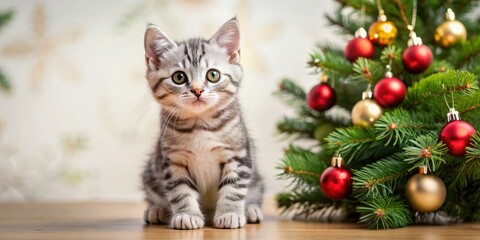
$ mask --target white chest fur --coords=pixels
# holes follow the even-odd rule
[[[189,173],[196,183],[200,194],[201,204],[204,209],[214,209],[215,207],[217,196],[218,186],[221,176],[220,164],[226,160],[222,151],[214,150],[217,148],[224,145],[215,133],[206,131],[195,131],[195,132],[181,136],[184,149],[190,151],[189,157],[184,159],[184,162],[188,169]]]

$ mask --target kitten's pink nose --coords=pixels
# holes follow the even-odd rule
[[[191,92],[195,94],[195,96],[200,97],[202,93],[203,91],[204,93],[204,90],[199,88],[195,88],[197,89],[191,89]]]

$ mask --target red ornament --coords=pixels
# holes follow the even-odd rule
[[[372,43],[369,39],[365,38],[355,38],[351,40],[350,40],[346,46],[344,52],[345,57],[351,62],[355,62],[359,57],[368,58],[372,58],[374,54],[374,47]]]
[[[422,44],[420,45],[416,45],[408,47],[403,53],[402,60],[403,60],[403,64],[406,70],[411,73],[416,74],[420,73],[426,70],[431,64],[433,60],[433,55],[431,51],[428,46]]]
[[[327,83],[320,83],[312,88],[308,94],[307,97],[307,101],[309,106],[313,109],[319,111],[324,111],[332,107],[336,102],[336,95],[335,90],[330,87]]]
[[[351,62],[352,62],[356,61],[359,57],[368,58],[372,58],[374,54],[374,47],[371,41],[367,36],[366,30],[362,28],[361,28],[357,30],[355,34],[355,38],[349,41],[346,46],[344,52],[345,57]]]
[[[352,184],[351,173],[348,169],[341,166],[342,158],[340,157],[334,157],[332,160],[332,167],[327,168],[322,174],[320,178],[320,186],[322,190],[325,195],[333,200],[340,200],[346,198],[352,191]]]
[[[400,79],[392,77],[385,77],[378,82],[375,86],[374,91],[374,97],[377,102],[383,107],[395,107],[399,105],[405,98],[406,88],[404,84]]]
[[[476,134],[476,130],[468,123],[464,121],[460,120],[459,114],[455,109],[451,109],[449,114],[447,115],[448,119],[448,123],[444,126],[440,132],[440,140],[446,145],[449,150],[449,154],[453,156],[464,156],[466,153],[466,147],[470,145],[470,139],[472,135]]]

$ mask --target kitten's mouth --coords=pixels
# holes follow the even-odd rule
[[[204,101],[199,98],[196,99],[190,103],[193,105],[200,105],[205,104],[205,101]]]

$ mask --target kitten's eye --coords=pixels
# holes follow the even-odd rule
[[[185,83],[187,80],[188,79],[185,73],[181,71],[179,71],[175,72],[172,76],[172,78],[173,82],[179,85]]]
[[[214,69],[210,69],[207,73],[207,80],[213,83],[215,83],[219,81],[220,79],[220,72]]]

